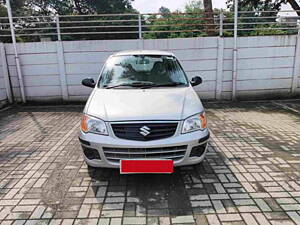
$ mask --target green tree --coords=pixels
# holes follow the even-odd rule
[[[136,13],[131,4],[133,0],[11,0],[12,11],[14,16],[52,16],[54,17],[35,17],[15,19],[16,34],[33,33],[41,34],[46,33],[56,33],[54,19],[55,21],[54,14],[64,15],[111,14]],[[138,29],[133,26],[138,24],[134,21],[129,21],[137,18],[129,18],[129,16],[115,16],[93,17],[95,16],[75,17],[61,17],[61,29],[62,33],[73,33],[75,32],[88,33],[86,34],[66,34],[61,37],[65,40],[103,39],[122,39],[137,38],[138,34],[134,33],[121,33],[125,31],[135,31]],[[23,41],[40,41],[40,36],[20,36]],[[6,12],[5,2],[0,2],[0,10]],[[0,29],[0,34],[9,34],[8,30],[9,26],[5,26],[6,31]],[[128,21],[122,22],[106,22],[103,20],[124,20],[128,19]],[[54,40],[58,37],[55,35],[47,36]],[[8,23],[8,19],[0,22],[4,23]],[[116,35],[112,32],[121,32],[120,34]],[[7,39],[0,38],[3,42]],[[105,32],[105,34],[99,34],[99,32]],[[121,25],[124,27],[116,27]],[[95,34],[88,34],[90,32]]]
[[[171,12],[171,10],[169,8],[162,6],[159,8],[159,13],[163,15],[164,16],[168,16]]]
[[[184,10],[187,13],[203,13],[204,5],[203,7],[203,2],[198,0],[194,0],[189,2],[185,5]]]
[[[6,7],[5,7],[2,5],[0,5],[0,17],[6,17],[7,16],[7,12]]]
[[[136,12],[133,8],[131,4],[133,0],[11,0],[11,5],[14,15],[51,15],[56,14],[65,15],[76,14],[80,15],[89,14],[98,14],[117,13]],[[5,1],[1,1],[0,6],[5,5]]]
[[[55,12],[62,15],[71,14],[77,14],[81,15],[86,14],[94,14],[119,13],[132,12],[133,8],[131,4],[132,0],[26,0],[27,3],[31,8],[36,7],[42,12],[47,10],[47,13],[50,14],[55,10]]]
[[[239,0],[239,10],[242,11],[259,11],[274,10],[279,11],[281,8],[283,4],[288,4],[295,10],[299,17],[300,15],[300,3],[297,2],[297,0]],[[226,5],[227,3],[228,8],[232,10],[233,12],[233,4],[234,0],[227,0]]]
[[[159,12],[162,15],[153,15],[144,18],[147,28],[146,33],[142,36],[145,38],[164,38],[189,37],[202,36],[215,35],[217,32],[211,32],[213,28],[207,25],[207,18],[206,20],[207,13],[205,15],[202,1],[194,0],[186,4],[183,12],[184,14],[180,11],[176,11],[171,14],[165,12],[170,12],[170,10],[164,7],[160,8]],[[210,25],[215,22],[210,21]]]
[[[214,16],[212,4],[212,0],[203,0],[204,10],[204,16],[206,25],[205,28],[206,32],[210,35],[213,35],[214,33],[215,26],[214,25]]]

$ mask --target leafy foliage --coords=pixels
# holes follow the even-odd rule
[[[239,11],[263,11],[272,10],[279,11],[281,8],[283,4],[288,4],[295,10],[300,10],[300,6],[297,0],[239,0]],[[228,8],[232,11],[233,11],[234,0],[227,0],[226,3]],[[300,11],[296,13],[300,16]]]
[[[131,4],[133,0],[11,0],[11,4],[14,15],[25,15],[23,14],[32,15],[50,15],[54,14],[67,15],[75,14],[79,15],[90,14],[99,14],[116,13],[135,12]]]
[[[132,0],[11,0],[11,5],[14,16],[34,16],[29,18],[21,18],[15,20],[16,34],[22,32],[22,34],[29,34],[32,36],[19,36],[19,40],[24,41],[30,40],[33,41],[39,41],[41,37],[46,37],[41,35],[33,35],[36,33],[40,34],[47,33],[56,33],[56,27],[54,15],[84,15],[111,14],[134,13],[138,12],[131,6]],[[112,27],[121,24],[113,22],[109,23],[102,22],[105,20],[115,20],[128,19],[128,16],[113,17],[109,16],[101,17],[85,16],[83,17],[64,17],[60,19],[61,32],[66,34],[62,36],[63,40],[74,40],[97,39],[125,39],[136,38],[139,36],[134,33],[129,33],[133,30],[135,31],[138,29],[129,27],[138,24],[130,21],[122,23],[123,27]],[[7,16],[6,11],[5,2],[0,2],[0,12],[3,16]],[[0,29],[0,34],[9,34],[8,27],[7,25],[3,27],[6,31]],[[122,32],[126,30],[130,32],[116,35],[114,34],[109,34],[109,32]],[[46,36],[53,40],[57,39],[57,35],[50,35]],[[5,42],[10,40],[10,38],[0,37],[0,40]],[[2,20],[0,23],[8,23],[8,20]],[[52,18],[48,17],[33,17],[36,16],[53,16]],[[95,34],[98,32],[103,32],[106,34]],[[71,34],[75,32],[80,32],[80,34]],[[92,33],[87,35],[83,33],[88,32]],[[77,26],[79,28],[73,28]]]
[[[60,24],[63,40],[110,39],[134,39],[138,38],[138,15],[128,15],[96,17],[92,15],[105,14],[113,14],[138,13],[131,5],[133,0],[11,0],[11,3],[14,16],[54,16],[55,14],[64,15],[85,15],[78,17],[60,17]],[[159,15],[156,14],[142,15],[143,34],[143,38],[147,39],[166,38],[180,38],[204,36],[218,36],[219,32],[219,14],[221,11],[217,9],[212,10],[211,0],[193,0],[184,6],[183,11],[170,12],[172,11],[164,6],[159,9]],[[278,35],[295,33],[295,29],[293,30],[284,29],[289,24],[279,23],[275,19],[283,3],[288,3],[295,9],[300,9],[299,5],[296,0],[239,0],[239,11],[247,11],[247,13],[239,13],[239,36],[268,35]],[[53,17],[30,17],[26,19],[23,18],[15,19],[15,25],[17,36],[19,41],[39,41],[44,33],[51,33],[54,35],[46,35],[53,40],[57,40],[55,18]],[[225,18],[223,28],[223,36],[233,36],[233,0],[227,0],[228,10],[223,11]],[[7,42],[11,39],[2,35],[9,34],[9,25],[2,25],[9,22],[2,19],[0,30],[0,41]],[[3,17],[7,16],[5,1],[0,2],[0,16]],[[20,31],[24,34],[30,34],[31,36],[21,36]],[[267,12],[274,10],[276,12]]]
[[[208,36],[209,32],[215,28],[210,26],[212,25],[207,25],[205,17],[206,15],[204,11],[202,1],[191,1],[190,3],[186,4],[183,12],[184,14],[180,11],[176,11],[171,14],[167,14],[164,12],[170,12],[170,10],[162,6],[159,10],[160,15],[153,15],[144,18],[147,29],[145,34],[142,37],[147,39],[154,38],[180,38],[202,36]],[[218,34],[215,30],[212,35]]]
[[[294,0],[239,0],[239,11],[241,11],[239,14],[239,29],[242,29],[238,33],[239,36],[244,36],[267,35],[273,35],[290,34],[295,33],[295,30],[291,30],[285,29],[290,25],[278,23],[276,19],[278,13],[281,8],[282,4],[290,3],[291,4],[299,4]],[[230,11],[234,10],[233,6],[234,0],[227,0],[227,6]],[[297,10],[297,6],[294,5],[291,7]]]

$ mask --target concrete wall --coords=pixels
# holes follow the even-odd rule
[[[237,80],[237,96],[240,98],[261,98],[281,96],[290,94],[292,85],[295,59],[295,49],[297,40],[297,36],[268,36],[264,37],[258,36],[253,37],[244,37],[238,39],[238,56],[237,67],[238,71]],[[233,43],[231,38],[225,38],[224,60],[223,81],[223,96],[228,98],[231,94],[232,86],[232,65]],[[298,72],[298,80],[300,78]]]
[[[28,100],[80,100],[86,100],[91,90],[81,85],[81,80],[86,77],[97,79],[102,66],[109,55],[117,51],[133,49],[154,49],[170,51],[176,55],[190,78],[197,75],[202,76],[204,84],[194,87],[202,99],[230,99],[232,91],[232,76],[233,38],[205,37],[199,38],[171,39],[141,40],[110,40],[88,41],[47,42],[29,43],[19,43],[18,48],[24,80],[26,96]],[[281,96],[291,96],[292,86],[295,94],[300,92],[299,66],[296,57],[300,62],[299,43],[296,51],[297,36],[289,35],[284,36],[273,36],[239,37],[238,42],[237,98],[261,98]],[[15,98],[20,98],[20,93],[13,50],[13,45],[5,44],[7,61]],[[4,89],[1,80],[0,72],[0,88]]]

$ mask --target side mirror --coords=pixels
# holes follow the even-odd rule
[[[86,78],[82,80],[82,85],[89,87],[94,88],[96,84],[95,83],[94,79],[90,78]]]
[[[202,78],[198,76],[196,76],[192,78],[190,82],[192,86],[196,86],[202,83]]]

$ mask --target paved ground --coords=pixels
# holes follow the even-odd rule
[[[300,224],[300,101],[282,102],[224,104],[207,103],[207,113],[212,134],[209,150],[206,160],[201,165],[177,168],[174,175],[119,175],[118,170],[89,170],[83,161],[77,137],[81,106],[69,107],[33,107],[13,108],[0,112],[0,224],[52,224],[97,224],[101,225],[134,224],[238,224]]]

